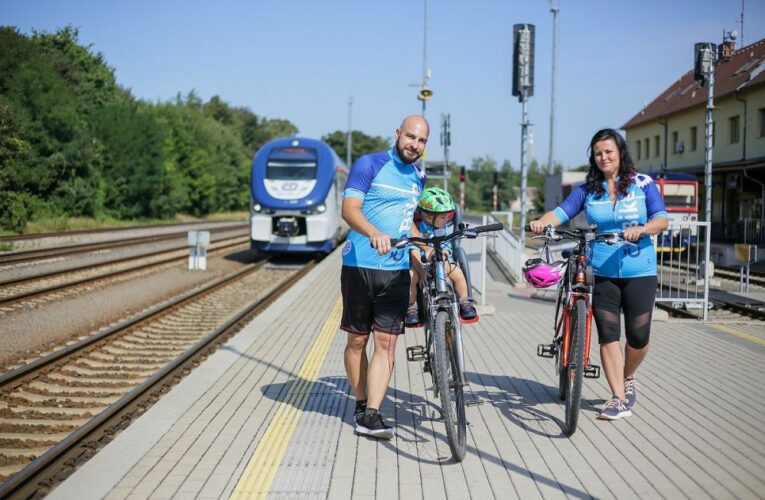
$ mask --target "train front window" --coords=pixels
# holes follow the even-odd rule
[[[266,166],[266,178],[272,180],[289,180],[293,181],[306,180],[312,180],[316,179],[317,162],[318,162],[316,150],[311,148],[290,147],[274,149],[269,156]]]
[[[663,186],[663,195],[665,204],[667,208],[687,208],[696,209],[696,188],[694,184],[677,184],[665,183]]]

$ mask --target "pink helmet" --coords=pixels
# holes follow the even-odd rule
[[[563,278],[563,271],[566,261],[558,261],[549,263],[540,258],[528,259],[522,269],[525,280],[536,288],[546,288],[556,284]]]

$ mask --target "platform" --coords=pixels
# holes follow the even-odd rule
[[[344,333],[339,330],[339,255],[336,251],[183,381],[51,494],[49,498],[242,498],[262,496],[273,498],[427,498],[763,498],[765,485],[765,327],[753,324],[704,325],[694,321],[654,321],[650,353],[638,373],[638,401],[632,417],[613,422],[596,420],[596,411],[610,394],[605,379],[585,379],[579,429],[570,439],[560,429],[564,408],[557,399],[557,379],[552,360],[536,357],[536,344],[550,341],[553,304],[528,298],[524,291],[490,280],[486,299],[496,312],[465,328],[468,381],[468,453],[462,464],[452,461],[428,375],[419,363],[406,362],[405,346],[423,343],[422,330],[409,331],[398,345],[394,375],[382,411],[397,433],[392,441],[379,441],[353,434],[353,404],[343,366]],[[597,349],[592,350],[593,362],[599,364]]]

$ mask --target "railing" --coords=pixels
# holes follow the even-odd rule
[[[670,302],[674,307],[703,309],[703,317],[705,321],[709,301],[708,292],[708,273],[710,266],[706,265],[708,261],[709,229],[709,222],[672,222],[664,232],[653,237],[657,253],[657,271],[658,285],[656,302]]]
[[[743,226],[743,243],[760,247],[765,245],[765,226],[762,219],[745,218],[740,222]]]
[[[459,246],[465,251],[468,268],[468,275],[470,286],[480,294],[480,305],[486,305],[486,255],[487,239],[492,236],[481,237],[473,239],[464,238],[459,241]],[[497,233],[488,233],[490,235]]]
[[[512,225],[512,213],[494,212],[488,216],[484,216],[484,223],[502,222],[505,226],[505,230],[494,233],[498,237],[489,239],[488,248],[502,263],[516,281],[521,278],[521,268],[524,255],[518,236],[511,231]],[[507,216],[501,218],[497,216]]]

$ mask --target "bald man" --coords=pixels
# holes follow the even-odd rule
[[[423,155],[429,134],[429,125],[423,116],[413,115],[405,118],[395,133],[396,143],[390,150],[363,156],[354,163],[345,188],[342,215],[351,228],[342,252],[341,290],[343,299],[343,313],[340,328],[348,333],[344,357],[345,368],[356,400],[354,416],[357,433],[377,438],[388,439],[393,438],[393,429],[385,423],[380,410],[392,374],[397,337],[404,332],[404,319],[408,303],[410,277],[408,249],[391,249],[390,239],[419,234],[412,224],[413,213],[425,184],[425,173],[414,163]],[[366,348],[370,336],[374,336],[374,349],[371,361],[367,359]]]

